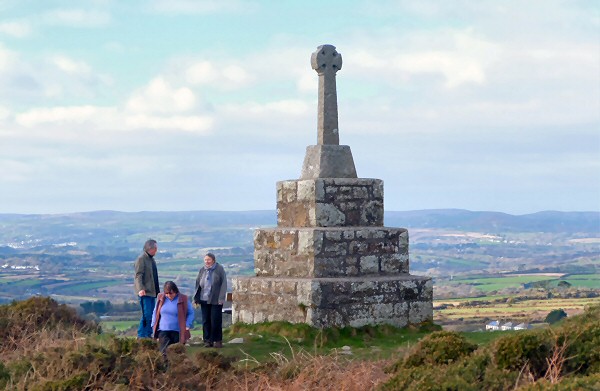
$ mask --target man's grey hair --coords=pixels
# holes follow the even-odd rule
[[[156,249],[157,247],[157,241],[153,239],[148,239],[145,243],[143,249],[146,252],[152,249]]]

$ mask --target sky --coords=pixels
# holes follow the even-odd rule
[[[544,210],[600,211],[600,5],[597,1],[515,0],[395,1],[145,0],[52,1],[0,0],[0,213],[63,213],[102,210],[134,211],[261,210],[276,209],[276,181],[299,178],[306,147],[317,143],[317,75],[310,65],[310,56],[320,44],[334,44],[344,61],[337,75],[340,144],[351,146],[358,177],[384,180],[386,210],[398,211],[445,208],[525,214]]]

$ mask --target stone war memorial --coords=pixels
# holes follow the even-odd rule
[[[333,45],[322,45],[311,55],[311,65],[318,75],[318,134],[317,145],[308,146],[299,180],[277,181],[277,228],[257,229],[254,235],[254,259],[256,276],[233,278],[233,322],[256,323],[271,321],[288,321],[292,323],[306,323],[317,328],[388,324],[400,327],[432,319],[432,302],[433,290],[431,278],[409,275],[409,238],[407,229],[384,227],[383,181],[379,179],[358,178],[350,147],[339,143],[336,72],[342,68],[342,58]]]

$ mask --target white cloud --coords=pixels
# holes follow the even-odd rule
[[[25,21],[14,21],[8,22],[0,23],[0,32],[13,37],[18,38],[24,38],[30,35],[32,31],[31,27],[29,23]]]
[[[106,50],[110,52],[117,53],[121,54],[126,52],[126,48],[123,44],[119,42],[112,41],[104,44],[103,47]]]
[[[188,82],[192,84],[207,84],[216,80],[218,76],[218,72],[211,62],[207,61],[201,61],[193,64],[188,67],[185,71],[185,76]]]
[[[176,14],[211,14],[221,12],[238,12],[247,9],[255,8],[251,3],[238,0],[204,0],[200,1],[194,0],[152,0],[147,6],[151,11],[159,13]]]
[[[411,77],[421,75],[438,75],[442,77],[446,88],[456,88],[466,83],[485,84],[489,66],[497,60],[501,54],[501,45],[480,37],[471,29],[462,30],[430,31],[415,32],[401,39],[403,47],[398,47],[400,39],[394,42],[387,40],[378,44],[369,43],[367,47],[360,47],[348,56],[353,62],[351,73],[362,72],[370,72],[380,78],[409,81]]]
[[[248,86],[255,81],[255,77],[245,68],[234,63],[220,67],[215,66],[212,62],[204,60],[190,64],[183,71],[185,81],[193,85],[209,85],[222,90],[240,89]],[[173,75],[177,75],[181,72],[177,69],[173,71]]]
[[[315,81],[316,79],[314,74],[311,74],[307,72],[298,78],[296,84],[298,91],[303,92],[316,92],[318,87],[317,83]]]
[[[13,68],[14,64],[15,64],[18,57],[16,53],[4,47],[0,41],[0,71],[6,71],[10,68]]]
[[[4,121],[4,120],[8,119],[11,113],[9,109],[3,106],[0,106],[0,121]]]
[[[178,130],[202,134],[207,134],[213,125],[213,120],[211,117],[194,115],[186,116],[174,116],[162,117],[147,115],[127,115],[125,118],[125,125],[130,129],[136,129],[143,130],[147,129],[158,130]]]
[[[0,158],[0,181],[17,183],[26,181],[29,176],[35,171],[33,166],[29,163],[25,163],[16,159],[12,159]]]
[[[227,105],[223,107],[226,112],[244,117],[247,116],[256,116],[258,115],[267,117],[274,114],[280,114],[292,116],[299,116],[304,115],[309,111],[309,107],[308,103],[300,100],[283,100],[279,101],[269,102],[265,104],[261,104],[254,102],[249,102],[239,105]]]
[[[110,23],[111,19],[111,15],[107,12],[98,10],[70,9],[56,9],[45,14],[44,17],[45,22],[51,25],[63,25],[73,27],[94,28],[104,26]]]
[[[196,102],[195,94],[187,87],[174,88],[161,76],[155,78],[143,89],[134,93],[128,101],[126,106],[128,110],[135,112],[144,112],[177,113],[189,111],[195,106]]]
[[[22,113],[17,114],[15,120],[16,124],[26,127],[34,127],[47,124],[64,124],[66,123],[79,125],[87,122],[104,118],[114,115],[114,109],[108,108],[103,108],[88,105],[84,106],[61,107],[43,108],[35,108]]]
[[[237,84],[243,84],[249,82],[250,78],[247,72],[240,66],[235,65],[231,65],[223,68],[223,75],[225,79],[229,82]]]
[[[70,106],[32,109],[16,115],[15,123],[20,126],[35,129],[38,134],[46,133],[47,137],[66,140],[80,139],[82,134],[86,133],[93,137],[100,137],[102,133],[97,131],[108,132],[155,130],[161,130],[191,132],[201,134],[208,134],[212,127],[214,122],[213,118],[207,115],[152,115],[141,113],[131,113],[127,111],[121,111],[113,107],[101,107],[89,106]]]
[[[91,69],[89,65],[82,61],[77,61],[62,55],[56,55],[51,60],[59,69],[66,73],[71,74],[82,74],[86,75],[90,73]]]

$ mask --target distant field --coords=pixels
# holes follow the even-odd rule
[[[551,299],[539,299],[520,301],[512,303],[495,303],[487,305],[480,305],[472,307],[450,307],[446,309],[434,311],[434,321],[443,323],[443,321],[461,319],[465,321],[485,318],[494,319],[528,321],[542,321],[549,312],[555,309],[563,308],[570,315],[582,312],[586,306],[595,305],[600,305],[600,298],[572,298],[568,299],[555,298]],[[446,301],[435,301],[436,306],[446,303],[453,304],[463,303],[470,300],[448,300]],[[470,301],[479,301],[483,298],[474,298]],[[489,300],[500,297],[496,297],[492,296],[487,298]]]
[[[123,284],[123,281],[119,280],[103,280],[105,281],[100,281],[92,282],[94,281],[78,282],[73,282],[72,284],[63,286],[60,288],[59,292],[63,293],[72,294],[76,294],[74,293],[89,291],[100,288]]]
[[[450,285],[465,284],[473,285],[476,288],[484,292],[488,292],[508,288],[521,288],[524,284],[528,283],[555,279],[555,277],[532,275],[530,276],[523,276],[489,277],[482,278],[478,277],[456,278],[449,283]]]
[[[600,274],[580,274],[576,275],[569,275],[561,279],[567,281],[575,287],[582,287],[596,289],[600,289]]]
[[[41,283],[39,279],[37,278],[34,278],[30,279],[6,279],[6,282],[3,281],[1,285],[6,285],[10,284],[11,287],[30,288],[32,288],[40,285]]]
[[[125,321],[101,321],[100,324],[103,330],[108,331],[112,330],[120,332],[125,331],[133,327],[137,327],[139,324],[139,320],[135,321],[131,320]]]
[[[444,285],[454,285],[467,284],[485,293],[510,288],[522,288],[527,284],[543,281],[549,281],[551,286],[556,287],[559,281],[567,281],[574,287],[590,288],[595,289],[600,289],[600,274],[589,274],[567,275],[563,277],[550,273],[546,274],[540,273],[530,274],[509,275],[498,277],[473,277],[455,278],[451,281],[444,281]]]

